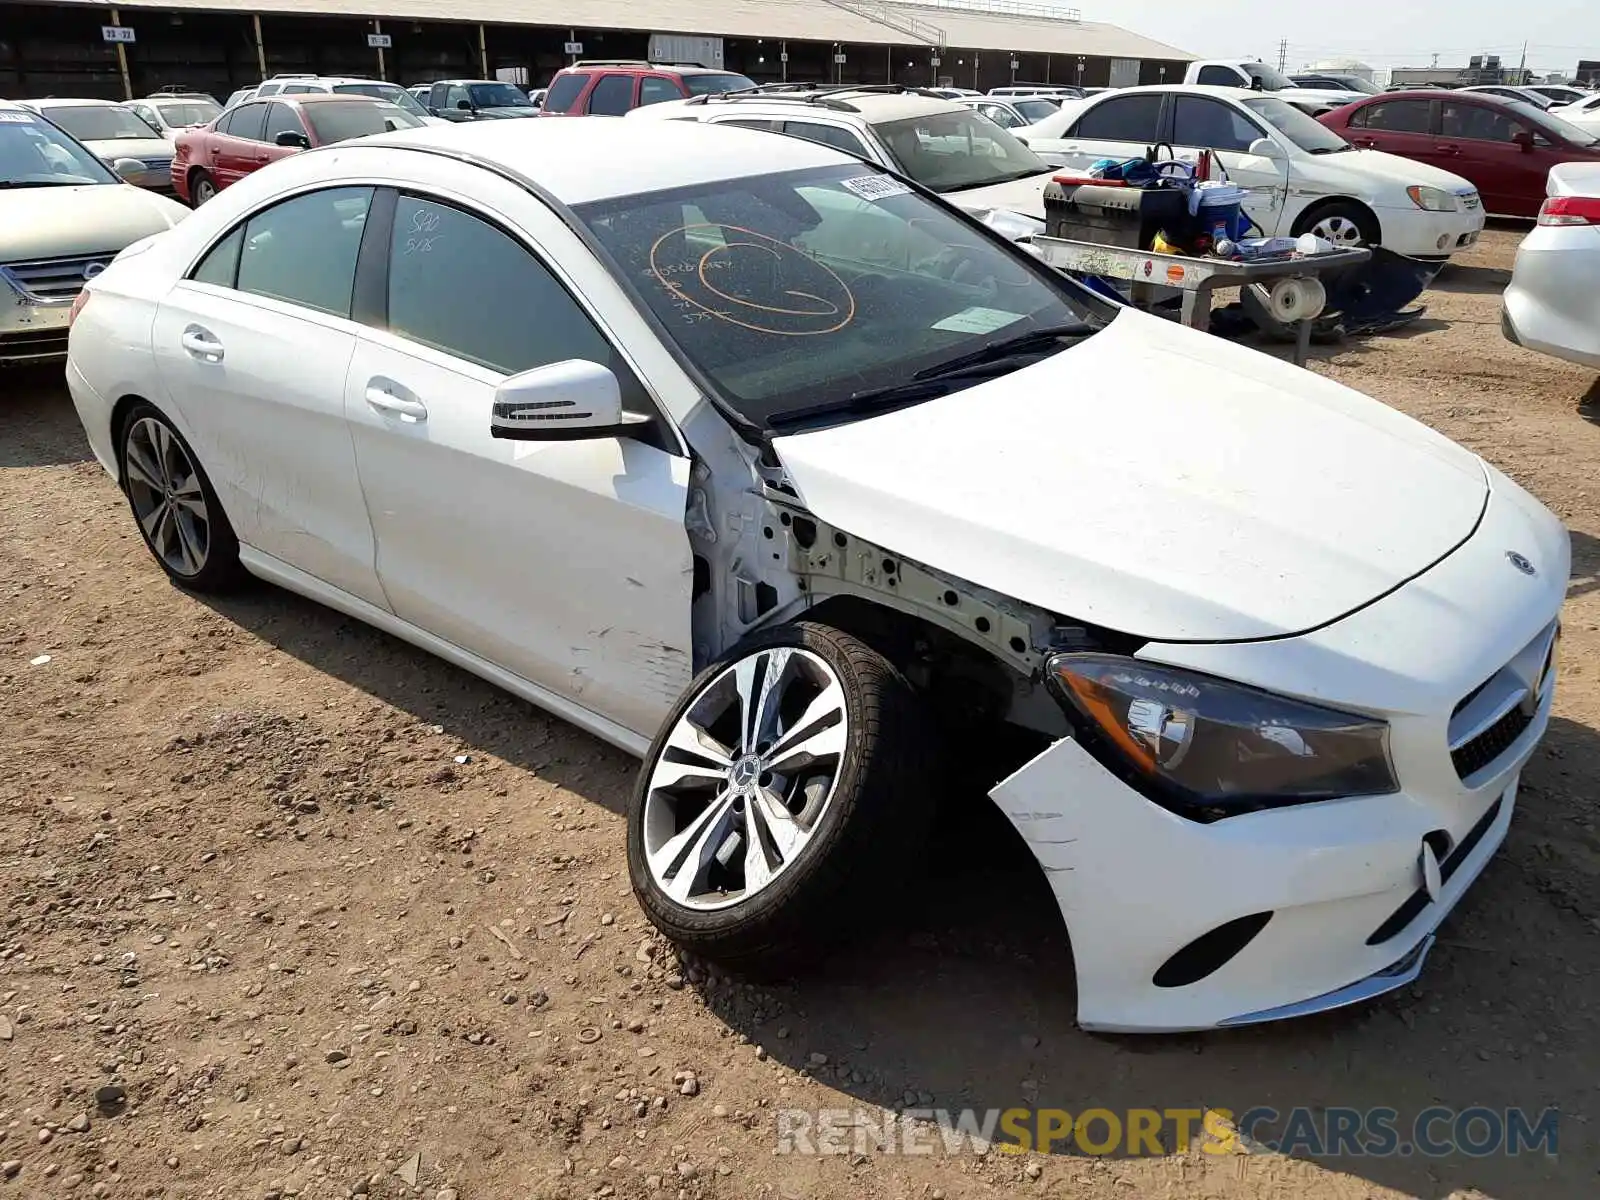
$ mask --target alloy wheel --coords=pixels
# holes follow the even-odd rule
[[[211,540],[211,520],[199,474],[184,445],[162,421],[146,416],[132,423],[125,440],[125,473],[130,504],[151,548],[170,570],[183,577],[197,576],[207,563]]]
[[[1310,230],[1314,235],[1341,248],[1359,247],[1364,245],[1364,238],[1358,224],[1348,217],[1340,215],[1330,215],[1317,222]]]
[[[700,910],[722,909],[745,901],[772,885],[803,854],[833,799],[851,731],[844,689],[832,667],[817,654],[801,648],[775,647],[754,651],[713,677],[677,721],[650,770],[643,815],[643,847],[646,866],[656,884],[677,905]]]

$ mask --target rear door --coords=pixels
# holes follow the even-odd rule
[[[641,107],[659,103],[683,99],[686,94],[678,79],[664,75],[646,75],[641,77],[639,82],[638,105]]]
[[[230,230],[161,301],[151,330],[154,355],[162,381],[218,491],[241,541],[278,561],[377,606],[386,605],[374,566],[375,548],[344,413],[346,378],[358,331],[350,316],[358,252],[374,190],[366,187],[333,187],[305,193],[258,210]]]
[[[1432,101],[1416,99],[1396,99],[1369,104],[1351,115],[1346,139],[1359,148],[1374,149],[1423,162],[1437,163],[1442,156],[1436,149],[1438,139],[1433,132],[1436,115]]]
[[[588,116],[623,116],[635,106],[639,76],[609,72],[600,74],[587,94],[585,112]]]
[[[1084,170],[1101,158],[1124,159],[1142,155],[1159,140],[1165,95],[1161,93],[1143,93],[1129,96],[1111,96],[1093,105],[1083,112],[1059,142],[1029,140],[1035,148],[1063,155],[1063,165],[1076,170]]]

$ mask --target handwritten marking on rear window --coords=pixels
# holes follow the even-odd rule
[[[790,338],[837,333],[855,320],[856,299],[845,281],[825,265],[791,245],[746,228],[709,223],[696,223],[678,227],[660,236],[650,247],[650,272],[660,286],[672,294],[680,307],[759,333]],[[688,263],[668,258],[671,242],[699,232],[716,231],[725,244],[714,246],[692,262],[693,271],[681,270]]]
[[[419,208],[412,215],[405,246],[405,254],[432,252],[435,243],[442,235],[437,233],[441,220],[439,213],[428,209]]]

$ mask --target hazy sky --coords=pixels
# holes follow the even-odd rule
[[[1464,65],[1472,53],[1498,53],[1510,67],[1519,62],[1524,40],[1529,41],[1528,65],[1540,71],[1572,71],[1579,58],[1600,59],[1600,0],[1322,0],[1208,0],[1202,3],[1182,3],[1177,0],[1049,0],[1065,7],[1081,7],[1084,18],[1121,25],[1207,57],[1250,56],[1277,65],[1280,39],[1288,39],[1288,66],[1293,69],[1327,57],[1356,57],[1376,67],[1429,66],[1435,53],[1441,65]]]

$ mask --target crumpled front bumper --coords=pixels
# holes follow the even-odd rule
[[[1162,808],[1125,783],[1071,736],[1058,741],[995,787],[991,795],[1022,835],[1048,877],[1070,935],[1077,980],[1079,1024],[1094,1030],[1155,1032],[1235,1026],[1341,1007],[1403,985],[1418,974],[1435,932],[1507,836],[1522,770],[1548,725],[1556,677],[1553,643],[1570,564],[1570,544],[1559,521],[1509,479],[1489,468],[1490,499],[1476,534],[1443,561],[1367,608],[1300,637],[1240,644],[1148,644],[1139,656],[1354,711],[1385,716],[1399,792],[1276,808],[1202,823]],[[1476,705],[1509,671],[1526,683],[1516,722],[1498,741],[1458,741]]]

